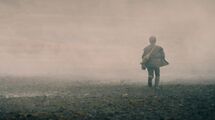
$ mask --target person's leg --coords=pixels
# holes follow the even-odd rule
[[[155,87],[158,87],[159,86],[160,76],[160,68],[158,67],[156,68],[155,69]]]
[[[154,74],[153,70],[154,72],[153,68],[147,68],[148,74],[148,86],[151,87],[152,87],[152,79],[154,78]]]

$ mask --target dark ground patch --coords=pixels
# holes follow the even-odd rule
[[[135,84],[131,85],[122,84],[116,85],[105,84],[91,85],[83,85],[78,85],[63,87],[52,87],[48,88],[43,86],[37,91],[43,92],[47,91],[51,92],[53,91],[58,93],[51,95],[34,96],[28,97],[29,96],[18,97],[10,97],[0,96],[0,119],[5,120],[215,120],[215,85],[164,85],[158,90],[151,89],[143,85],[139,85]],[[29,86],[31,87],[20,87],[18,91],[27,90],[31,92],[35,91],[36,87]]]

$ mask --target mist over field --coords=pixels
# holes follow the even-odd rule
[[[179,0],[0,0],[0,120],[215,120],[215,66],[215,33],[215,0]],[[149,44],[148,40],[151,35],[157,36],[157,44],[163,47],[166,54],[166,60],[171,64],[161,68],[161,73],[160,82],[158,86],[158,78],[152,81],[152,88],[148,82],[147,71],[141,70],[140,64],[144,48]]]
[[[141,80],[146,79],[147,73],[141,70],[139,65],[144,47],[148,44],[148,39],[152,34],[157,37],[157,44],[163,47],[166,53],[166,58],[170,63],[170,65],[161,69],[161,81],[169,81],[177,79],[190,79],[203,80],[215,78],[215,47],[214,49],[215,39],[215,15],[214,0],[180,0],[176,1],[168,0],[72,0],[0,0],[0,76],[40,76],[63,77],[76,80],[89,80],[93,79],[102,80]]]

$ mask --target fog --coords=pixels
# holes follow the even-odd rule
[[[147,76],[147,72],[140,69],[140,64],[143,48],[148,45],[148,38],[152,35],[157,36],[157,44],[163,47],[166,54],[166,59],[171,63],[166,67],[161,68],[161,74],[163,81],[169,81],[177,79],[187,79],[192,78],[205,79],[214,78],[215,68],[215,47],[214,49],[215,39],[215,15],[214,0],[174,0],[101,0],[0,0],[0,76],[41,76],[64,77],[83,80],[85,79],[112,80],[144,80]]]

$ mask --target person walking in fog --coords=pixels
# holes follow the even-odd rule
[[[151,36],[149,39],[149,42],[150,44],[144,48],[144,51],[142,57],[142,63],[141,61],[142,68],[143,70],[147,69],[148,73],[148,86],[151,87],[152,87],[152,81],[154,77],[155,74],[155,88],[157,88],[159,87],[160,75],[160,67],[165,66],[169,64],[165,59],[165,54],[163,48],[160,46],[156,45],[156,38],[155,36]]]

